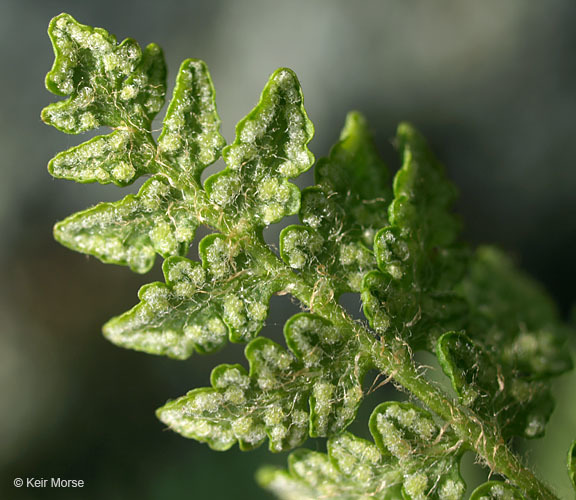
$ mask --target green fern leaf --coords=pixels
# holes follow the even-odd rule
[[[260,228],[280,220],[285,216],[297,213],[300,207],[300,190],[287,180],[297,176],[311,167],[314,157],[306,146],[313,136],[313,127],[304,109],[301,89],[295,74],[289,69],[281,68],[272,75],[263,91],[258,105],[236,126],[236,141],[224,149],[223,154],[227,168],[207,179],[205,186],[211,201],[221,208],[224,217],[229,227],[236,226],[243,228]]]
[[[376,268],[374,258],[370,249],[375,231],[387,222],[386,211],[390,198],[388,183],[388,172],[373,145],[364,119],[359,113],[349,113],[338,143],[333,148],[329,157],[319,160],[315,168],[316,185],[303,190],[300,217],[305,226],[292,225],[283,230],[280,239],[280,253],[285,262],[293,269],[299,269],[306,273],[313,282],[323,275],[336,297],[345,292],[360,291],[363,277],[368,271]]]
[[[470,500],[526,500],[516,488],[509,484],[497,481],[490,481],[483,484],[476,488],[470,497]]]
[[[54,65],[46,77],[46,87],[56,95],[71,96],[66,100],[52,104],[44,109],[42,115],[45,122],[67,133],[79,133],[102,126],[134,128],[147,130],[153,118],[163,105],[165,90],[165,66],[162,53],[158,46],[150,44],[143,53],[135,40],[127,39],[118,45],[114,36],[102,29],[80,24],[68,14],[61,14],[51,21],[48,32],[54,47],[55,57]]]
[[[204,238],[199,246],[203,264],[178,257],[167,259],[163,266],[166,283],[154,283],[144,286],[139,293],[140,303],[129,311],[109,321],[104,327],[104,332],[108,339],[120,346],[182,359],[189,357],[194,351],[210,352],[222,347],[228,338],[233,342],[246,342],[254,338],[262,327],[268,312],[268,304],[271,296],[282,288],[284,284],[263,272],[258,273],[246,267],[249,257],[233,241],[215,233]]]
[[[478,250],[471,264],[468,276],[461,286],[473,312],[468,329],[477,341],[462,333],[448,332],[438,340],[437,354],[444,371],[450,378],[463,403],[482,413],[487,420],[496,420],[505,436],[518,435],[530,438],[541,436],[554,407],[548,379],[572,368],[569,352],[564,349],[566,327],[561,324],[550,300],[533,282],[513,268],[510,261],[494,249],[483,247]]]
[[[571,369],[572,365],[569,351],[565,347],[568,329],[561,321],[555,306],[550,298],[537,283],[514,267],[510,259],[497,249],[490,247],[480,247],[472,260],[466,277],[461,284],[462,293],[470,305],[471,315],[468,327],[471,337],[480,339],[488,345],[495,347],[501,361],[528,379],[541,379],[559,375]]]
[[[76,134],[101,127],[113,129],[57,155],[48,165],[51,174],[62,179],[126,186],[143,176],[149,177],[137,192],[119,201],[100,204],[66,218],[55,226],[55,237],[65,246],[141,273],[151,270],[157,254],[163,258],[164,282],[149,283],[140,289],[138,305],[104,325],[105,337],[120,346],[180,359],[221,349],[228,341],[246,343],[247,368],[236,364],[215,367],[210,386],[196,389],[158,409],[158,418],[175,431],[222,451],[236,445],[247,451],[268,440],[271,451],[292,450],[309,437],[328,437],[328,454],[299,449],[291,455],[289,471],[266,470],[259,479],[283,498],[461,500],[465,489],[458,465],[464,450],[473,450],[504,482],[488,482],[473,492],[471,499],[553,498],[552,494],[505,444],[513,436],[535,437],[541,435],[552,410],[550,380],[573,367],[565,345],[567,330],[549,298],[497,251],[483,247],[473,254],[459,242],[460,221],[450,212],[456,192],[421,136],[410,125],[400,125],[396,139],[404,162],[389,189],[388,172],[373,145],[364,119],[357,113],[349,113],[339,141],[315,167],[315,185],[301,191],[291,180],[310,168],[315,159],[307,146],[314,132],[304,108],[301,87],[293,71],[282,68],[272,74],[255,108],[237,125],[234,143],[224,146],[211,78],[204,62],[188,58],[181,66],[157,143],[150,126],[164,103],[166,70],[161,50],[153,43],[143,50],[130,38],[119,44],[106,30],[82,25],[64,13],[49,23],[56,61],[45,79],[48,90],[66,98],[43,109],[42,120],[67,133]],[[376,408],[369,422],[374,444],[343,432],[354,419],[363,398],[362,382],[370,369],[376,369],[435,413],[410,403],[386,402]],[[266,322],[272,295],[291,294],[306,312],[293,316],[284,326],[285,347],[258,335]],[[421,349],[435,351],[459,398],[451,398],[429,379],[411,353]],[[263,228],[298,212],[302,223],[285,228],[280,235],[280,256],[264,241]],[[339,304],[339,297],[346,292],[361,293],[366,321],[353,319]],[[185,258],[200,224],[213,232],[199,243],[200,262]],[[226,166],[202,183],[202,172],[222,155]],[[571,479],[575,483],[574,443],[567,462]]]
[[[173,188],[160,176],[155,176],[147,181],[136,195],[129,195],[119,202],[104,203],[75,214],[56,224],[54,231],[55,238],[63,245],[80,252],[92,255],[107,263],[127,265],[135,272],[145,273],[152,267],[157,253],[166,258],[173,255],[184,255],[188,250],[198,224],[195,216],[190,210],[181,192]]]
[[[442,167],[433,156],[421,136],[410,125],[404,124],[398,128],[397,141],[405,162],[394,178],[394,199],[389,209],[390,225],[382,229],[375,235],[374,250],[380,270],[368,273],[364,279],[362,296],[365,313],[375,331],[387,336],[398,335],[415,348],[426,348],[433,350],[432,340],[445,331],[463,326],[467,310],[464,301],[454,293],[453,288],[460,278],[464,269],[465,253],[456,242],[460,223],[449,211],[455,196],[455,189],[445,178]]]
[[[505,436],[520,435],[528,438],[539,437],[544,433],[545,425],[554,409],[548,383],[527,380],[516,375],[504,365],[499,365],[487,351],[461,333],[449,332],[440,337],[438,344],[438,357],[443,370],[449,377],[463,404],[473,408],[484,416],[487,421],[494,421],[493,425],[499,425]]]
[[[54,177],[84,183],[98,182],[102,184],[113,183],[120,186],[128,185],[142,175],[154,173],[156,168],[154,161],[155,149],[149,137],[125,130],[118,129],[108,135],[99,136],[59,154],[51,160],[48,166],[49,171]]]
[[[186,254],[202,215],[198,209],[196,197],[190,195],[191,183],[199,177],[202,169],[217,159],[224,142],[217,129],[220,123],[214,104],[214,90],[204,62],[191,60],[185,61],[180,69],[173,98],[169,106],[158,151],[152,137],[150,129],[152,119],[162,106],[165,92],[165,70],[162,53],[156,45],[149,45],[143,53],[134,41],[128,40],[117,46],[115,38],[104,30],[80,24],[67,14],[61,14],[51,22],[49,29],[56,56],[53,68],[47,75],[46,83],[49,90],[59,95],[70,95],[69,99],[49,105],[41,114],[45,122],[69,133],[77,133],[104,125],[115,129],[111,134],[97,137],[58,155],[48,164],[53,176],[83,182],[114,183],[121,186],[129,184],[142,175],[160,173],[144,184],[137,195],[129,195],[119,202],[102,204],[71,216],[55,226],[55,238],[69,248],[95,256],[104,262],[127,265],[136,272],[146,272],[152,267],[156,252],[163,257]],[[185,146],[187,153],[179,152]]]
[[[155,172],[154,158],[155,146],[150,130],[152,120],[164,103],[166,70],[162,50],[156,45],[151,43],[143,52],[134,40],[128,39],[118,45],[114,36],[102,29],[82,25],[67,14],[62,14],[51,21],[48,32],[54,46],[55,60],[53,67],[46,77],[46,86],[53,94],[70,97],[62,101],[51,104],[42,111],[42,119],[47,123],[66,133],[76,134],[103,126],[115,129],[112,134],[95,138],[58,155],[49,164],[49,172],[56,177],[85,182],[115,183],[122,186],[132,182],[141,175]]]
[[[268,436],[271,451],[283,451],[300,445],[307,436],[327,436],[341,431],[353,420],[363,396],[361,384],[369,363],[357,355],[358,349],[355,340],[317,315],[297,314],[286,323],[285,336],[289,351],[268,339],[260,338],[254,340],[246,347],[246,357],[251,365],[249,374],[239,365],[221,365],[212,372],[212,388],[197,389],[157,410],[159,418],[171,428],[185,436],[206,442],[214,449],[227,449],[238,441],[242,450],[260,445]]]
[[[462,451],[456,438],[449,430],[439,428],[429,413],[411,404],[391,402],[377,406],[370,420],[370,428],[375,444],[346,433],[330,438],[328,442],[328,455],[307,450],[298,450],[290,455],[288,471],[269,468],[261,470],[258,476],[259,482],[282,499],[357,499],[372,498],[386,500],[402,498],[409,500],[458,500],[463,498],[465,485],[458,471],[458,464]]]
[[[202,171],[218,159],[225,141],[219,132],[220,120],[216,110],[214,88],[207,67],[203,61],[188,59],[182,63],[178,74],[172,99],[167,110],[162,131],[158,141],[159,162],[164,170],[175,176],[177,183],[193,184],[198,188]]]

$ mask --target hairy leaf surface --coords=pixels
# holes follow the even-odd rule
[[[45,80],[49,91],[64,98],[42,110],[43,121],[72,135],[106,126],[111,129],[55,156],[48,168],[53,177],[125,187],[146,175],[140,190],[115,202],[102,203],[66,218],[55,226],[55,237],[67,247],[142,273],[151,269],[158,253],[163,259],[164,282],[147,283],[139,292],[139,304],[104,325],[105,337],[121,346],[180,359],[217,350],[229,341],[246,343],[247,368],[233,363],[214,368],[210,387],[198,388],[158,409],[158,417],[174,431],[223,451],[237,443],[245,451],[268,441],[271,451],[291,450],[310,437],[328,437],[328,454],[299,449],[291,455],[289,471],[266,470],[259,479],[283,498],[460,500],[466,490],[458,469],[463,450],[475,450],[479,460],[501,476],[504,482],[489,481],[472,492],[472,500],[491,500],[554,497],[504,444],[514,436],[539,437],[553,409],[550,380],[573,367],[566,345],[567,330],[548,296],[495,249],[481,248],[474,254],[459,242],[460,222],[451,212],[456,192],[423,139],[410,125],[401,124],[396,137],[403,163],[392,185],[360,113],[349,113],[338,143],[315,167],[315,185],[301,191],[292,180],[312,166],[314,158],[308,147],[314,130],[304,108],[301,87],[293,71],[282,67],[272,74],[256,106],[237,124],[235,141],[227,147],[221,134],[214,89],[205,63],[187,58],[181,65],[157,143],[150,124],[164,104],[166,70],[161,49],[152,43],[143,49],[131,38],[119,43],[103,29],[82,25],[65,13],[51,21],[49,31],[56,59]],[[371,368],[435,411],[435,415],[411,403],[386,402],[376,408],[369,422],[374,444],[344,432],[355,417],[363,396],[362,381]],[[284,326],[285,347],[260,336],[273,294],[291,294],[304,311],[292,317]],[[420,349],[435,351],[459,398],[452,398],[431,381],[412,353]],[[279,253],[265,242],[263,228],[298,212],[302,223],[282,230]],[[340,295],[360,292],[367,321],[354,319],[339,303]],[[199,242],[199,262],[186,258],[198,226],[206,225],[210,234]],[[226,167],[202,182],[202,172],[222,155]],[[567,462],[571,479],[575,483],[574,443]]]
[[[571,369],[570,353],[564,348],[566,332],[550,299],[537,285],[513,267],[509,259],[494,249],[482,246],[476,253],[462,286],[463,293],[470,305],[471,312],[468,329],[470,336],[455,332],[445,334],[438,340],[437,353],[444,371],[449,377],[462,402],[483,414],[487,420],[496,420],[505,436],[518,435],[530,438],[542,435],[554,406],[548,379]]]
[[[173,188],[159,175],[148,180],[136,195],[129,195],[119,202],[103,203],[69,217],[56,225],[54,231],[55,238],[64,245],[74,250],[95,256],[106,263],[128,265],[133,271],[141,273],[148,272],[153,265],[156,253],[165,258],[170,256],[186,254],[195,232],[198,223],[181,192]]]
[[[357,499],[372,498],[384,500],[393,500],[401,498],[412,500],[434,499],[439,500],[458,500],[463,498],[465,485],[457,470],[461,453],[455,436],[449,431],[438,427],[428,412],[408,403],[389,402],[375,408],[370,421],[370,428],[375,444],[346,433],[333,437],[328,441],[328,454],[299,449],[290,455],[288,472],[270,468],[261,470],[258,477],[260,483],[283,499]]]
[[[176,176],[178,182],[193,183],[199,187],[201,172],[218,159],[225,142],[219,131],[221,121],[216,110],[214,88],[207,67],[203,61],[188,58],[181,65],[177,78],[173,96],[165,116],[162,132],[158,140],[159,163],[163,165],[164,169]]]
[[[141,175],[157,171],[154,162],[155,146],[150,129],[152,120],[164,103],[166,70],[162,51],[156,44],[150,44],[143,52],[134,40],[128,38],[118,45],[115,37],[104,30],[80,24],[66,13],[52,19],[48,32],[54,46],[55,58],[54,65],[46,77],[46,87],[55,94],[69,98],[46,106],[42,113],[42,119],[47,123],[66,133],[76,134],[103,126],[116,129],[111,135],[97,137],[57,155],[49,164],[49,172],[56,177],[84,182],[114,183],[121,186],[131,183]]]
[[[289,351],[268,339],[260,338],[254,340],[245,348],[250,367],[249,373],[239,365],[221,365],[214,370],[211,377],[212,387],[196,389],[178,399],[168,403],[158,411],[159,418],[171,428],[181,434],[208,443],[213,449],[227,449],[237,442],[243,450],[259,446],[268,436],[271,451],[289,450],[299,445],[309,436],[328,436],[343,430],[353,419],[363,395],[361,384],[368,365],[366,360],[359,357],[355,340],[320,317],[308,314],[299,314],[290,319],[285,325],[285,336]]]
[[[374,147],[364,118],[358,113],[349,113],[338,143],[332,149],[329,157],[320,159],[315,168],[316,185],[303,190],[300,217],[305,226],[289,226],[283,230],[280,240],[280,253],[285,262],[294,269],[299,269],[306,273],[313,282],[322,276],[336,297],[345,292],[360,291],[363,277],[368,271],[377,268],[371,249],[374,233],[387,222],[387,208],[391,195],[388,183],[388,171]]]
[[[249,265],[250,257],[231,240],[216,234],[205,237],[200,244],[201,264],[185,258],[170,258],[164,262],[163,271],[167,283],[154,283],[144,286],[139,293],[140,303],[124,314],[109,321],[103,329],[108,339],[121,346],[156,354],[162,354],[181,359],[187,358],[195,351],[210,352],[222,347],[228,338],[233,342],[246,342],[255,337],[262,327],[267,316],[270,297],[282,288],[283,284],[264,270],[251,269]]]
[[[311,167],[314,157],[306,146],[313,136],[313,127],[303,106],[303,96],[296,75],[289,69],[281,68],[272,75],[262,93],[259,103],[236,127],[236,141],[222,150],[227,169],[208,178],[205,185],[212,202],[220,207],[229,225],[238,224],[243,227],[260,228],[280,220],[285,216],[297,213],[300,207],[300,190],[287,180],[297,176]]]
[[[198,186],[201,170],[218,159],[224,140],[217,130],[221,124],[214,105],[214,89],[204,62],[189,59],[180,68],[173,97],[169,106],[157,149],[150,132],[151,121],[163,104],[165,91],[165,71],[162,53],[156,45],[149,45],[143,54],[133,40],[127,40],[118,46],[115,38],[104,30],[81,25],[68,15],[62,14],[50,23],[49,34],[54,44],[56,57],[54,65],[46,80],[48,89],[59,95],[70,95],[69,99],[47,106],[42,115],[45,121],[66,132],[78,133],[104,124],[115,129],[111,134],[99,136],[57,155],[48,165],[53,176],[83,182],[114,183],[121,186],[129,184],[142,175],[160,173],[145,183],[137,194],[114,203],[104,203],[73,215],[56,225],[55,236],[65,246],[94,256],[107,263],[127,265],[136,272],[147,272],[153,265],[156,252],[164,258],[186,254],[202,215],[202,204],[191,188]]]
[[[460,333],[451,332],[442,336],[438,342],[438,357],[443,370],[449,377],[463,404],[476,410],[488,421],[494,420],[493,425],[499,425],[504,436],[519,435],[529,438],[541,436],[544,432],[546,423],[552,412],[554,406],[548,383],[540,381],[531,381],[515,375],[506,365],[498,364],[492,355],[465,335]]]
[[[98,182],[102,184],[113,183],[120,186],[128,185],[142,175],[156,172],[155,155],[155,149],[151,140],[141,134],[135,134],[127,130],[118,129],[108,135],[98,136],[80,145],[58,154],[48,165],[49,172],[55,177],[85,183]]]
[[[470,497],[470,500],[525,500],[525,497],[513,486],[509,484],[497,481],[489,481],[476,488]]]
[[[102,126],[148,129],[152,119],[161,108],[164,102],[166,70],[162,53],[157,45],[151,44],[143,52],[134,40],[128,38],[118,45],[115,37],[104,30],[80,24],[68,14],[61,14],[51,21],[48,32],[54,47],[55,57],[54,65],[46,77],[46,87],[55,94],[69,98],[50,105],[43,110],[43,118],[46,122],[67,133],[79,133]]]
[[[374,237],[374,248],[379,270],[371,272],[364,278],[362,298],[365,313],[374,329],[381,334],[399,336],[415,348],[433,349],[432,339],[447,330],[458,328],[464,324],[466,306],[463,300],[452,290],[464,271],[465,254],[457,242],[460,223],[449,210],[455,198],[455,188],[446,179],[442,167],[433,156],[422,137],[410,125],[404,124],[398,128],[397,140],[404,164],[394,178],[394,198],[389,209],[390,225],[380,230]]]

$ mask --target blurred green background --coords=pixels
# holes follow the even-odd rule
[[[65,10],[84,24],[104,27],[121,39],[131,36],[144,45],[154,40],[164,48],[172,80],[182,58],[204,58],[212,72],[225,138],[232,141],[234,124],[254,105],[269,74],[280,65],[293,68],[300,77],[316,136],[310,147],[317,157],[328,153],[350,108],[360,110],[368,117],[380,150],[392,168],[399,166],[390,142],[399,120],[410,120],[427,136],[462,193],[458,208],[466,223],[465,235],[472,243],[495,242],[512,253],[523,267],[545,284],[567,317],[575,299],[576,265],[576,137],[576,3],[572,0],[435,0],[365,0],[358,2],[331,0],[269,0],[60,1],[2,0],[0,6],[1,97],[0,144],[3,171],[0,186],[0,499],[182,499],[269,498],[252,480],[258,464],[285,464],[286,455],[270,455],[265,448],[245,455],[235,449],[221,454],[169,432],[155,419],[154,409],[191,388],[208,384],[213,365],[242,360],[242,346],[229,346],[216,356],[197,356],[183,363],[119,349],[102,339],[100,325],[135,304],[138,286],[159,277],[158,265],[148,276],[138,276],[64,249],[52,241],[51,228],[55,220],[100,201],[119,199],[127,192],[111,186],[81,185],[51,179],[44,166],[53,155],[87,138],[67,136],[41,124],[39,112],[55,98],[43,89],[43,79],[54,59],[46,31],[50,18]],[[529,457],[565,498],[571,498],[564,465],[566,451],[576,432],[575,376],[558,383],[558,407],[545,439],[530,448]],[[83,490],[17,489],[11,484],[16,477],[84,479]],[[275,298],[265,334],[278,339],[284,319],[297,310],[288,298]],[[366,414],[388,394],[380,392],[369,399],[353,431],[366,435]],[[323,443],[309,442],[309,446],[322,450]],[[267,235],[273,241],[278,228]]]

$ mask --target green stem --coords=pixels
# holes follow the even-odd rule
[[[394,377],[395,381],[411,392],[426,406],[450,424],[457,436],[480,456],[492,471],[505,477],[522,490],[528,498],[536,500],[557,500],[557,496],[527,468],[521,463],[519,459],[509,448],[495,427],[485,423],[482,418],[467,408],[463,407],[451,399],[438,388],[419,374],[413,362],[406,363],[398,366],[391,363],[387,356],[381,356],[378,367],[389,374],[391,369],[396,371]]]
[[[556,496],[528,468],[524,467],[517,456],[510,450],[496,428],[483,422],[482,418],[468,408],[462,406],[448,396],[438,387],[423,377],[415,363],[403,345],[398,342],[391,344],[385,344],[375,338],[372,332],[359,322],[353,320],[329,293],[326,295],[325,290],[331,288],[320,280],[311,283],[301,274],[296,274],[280,259],[275,255],[264,241],[260,232],[252,232],[251,236],[241,240],[242,247],[269,273],[285,283],[286,290],[309,308],[312,312],[316,312],[337,326],[344,328],[357,336],[366,352],[371,354],[375,367],[387,374],[397,383],[419,399],[427,407],[450,424],[462,443],[475,452],[493,472],[502,475],[521,489],[528,498],[536,500],[557,500]],[[230,228],[223,226],[219,208],[209,203],[203,190],[194,185],[185,189],[202,209],[202,217],[208,225],[221,232],[229,233]]]
[[[462,443],[476,453],[492,471],[505,477],[523,491],[527,498],[538,500],[557,500],[557,496],[527,468],[523,466],[519,459],[509,448],[497,429],[483,421],[481,417],[448,396],[438,387],[423,377],[416,364],[403,345],[398,342],[386,344],[376,339],[371,331],[360,323],[352,319],[344,309],[334,300],[325,300],[322,293],[318,294],[316,287],[307,282],[303,275],[297,275],[276,256],[259,237],[245,241],[245,249],[269,271],[287,283],[287,290],[311,310],[319,314],[338,326],[344,328],[357,336],[365,350],[371,354],[375,366],[416,397],[432,411],[449,423]]]

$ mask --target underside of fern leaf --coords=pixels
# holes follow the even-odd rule
[[[271,468],[261,470],[258,478],[262,485],[274,492],[281,498],[291,499],[346,498],[430,498],[447,500],[462,497],[466,487],[459,473],[458,462],[464,450],[452,431],[438,427],[430,413],[410,403],[387,402],[380,405],[375,409],[370,420],[370,427],[375,443],[358,438],[349,433],[343,433],[328,439],[328,454],[304,450],[299,450],[291,454],[289,461],[289,472]]]
[[[212,82],[204,62],[190,58],[182,63],[158,139],[152,135],[151,122],[165,104],[166,71],[161,50],[153,43],[143,50],[131,38],[121,43],[104,30],[83,25],[64,13],[49,23],[56,61],[45,79],[48,90],[66,98],[43,109],[42,120],[66,133],[76,134],[104,126],[112,130],[61,153],[48,163],[50,174],[62,179],[125,186],[147,176],[139,191],[116,202],[100,204],[66,218],[55,226],[55,239],[70,248],[143,274],[151,269],[158,254],[163,258],[164,281],[147,284],[139,292],[139,304],[105,324],[104,335],[119,346],[180,359],[224,348],[227,342],[244,343],[247,363],[215,367],[209,387],[197,388],[159,408],[157,417],[173,430],[222,451],[237,443],[245,451],[268,441],[271,451],[293,450],[309,437],[328,437],[328,454],[299,450],[291,454],[289,471],[263,470],[259,480],[283,498],[463,499],[465,485],[459,473],[459,459],[468,449],[504,480],[487,482],[472,493],[471,499],[555,498],[548,488],[524,466],[508,445],[512,436],[535,437],[542,435],[553,408],[550,381],[573,366],[564,342],[568,334],[548,296],[499,251],[485,246],[473,251],[459,240],[460,220],[451,212],[456,190],[420,134],[409,124],[399,125],[396,142],[403,165],[393,178],[377,154],[363,116],[350,112],[338,143],[314,167],[315,184],[301,191],[291,180],[312,167],[315,159],[307,147],[314,130],[304,108],[301,87],[293,71],[282,68],[272,74],[257,105],[237,124],[235,141],[228,146],[221,135]],[[419,403],[384,402],[373,411],[370,426],[375,444],[345,432],[362,402],[364,376],[373,369],[385,374]],[[285,346],[261,336],[273,294],[291,294],[304,310],[288,320],[284,328]],[[425,377],[413,354],[421,349],[436,354],[456,399]],[[263,228],[297,213],[302,224],[285,227],[280,235],[278,256],[264,241]],[[342,293],[360,293],[366,321],[354,320],[338,303]],[[185,257],[201,224],[214,231],[199,242],[200,262]],[[227,167],[202,182],[202,171],[222,156]],[[574,451],[568,463],[574,481]]]

